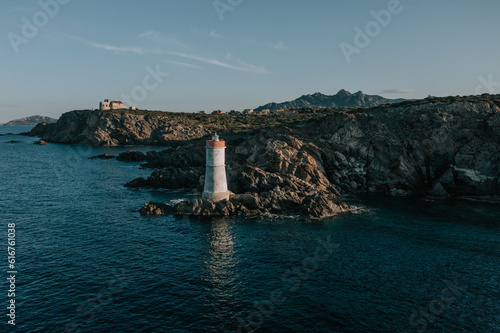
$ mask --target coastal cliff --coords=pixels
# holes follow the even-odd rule
[[[39,136],[45,141],[55,143],[78,144],[98,146],[139,145],[151,145],[170,146],[172,142],[189,140],[203,137],[217,132],[221,133],[232,132],[230,133],[246,132],[250,130],[262,128],[270,128],[315,118],[336,112],[334,109],[317,115],[311,112],[299,112],[288,115],[259,116],[239,114],[235,116],[223,115],[135,110],[113,110],[103,111],[81,110],[64,113],[56,123],[41,123],[25,135]]]
[[[187,188],[197,192],[202,190],[204,171],[204,140],[217,130],[227,142],[227,168],[229,189],[237,194],[229,202],[213,204],[202,201],[178,204],[174,207],[162,204],[147,203],[141,211],[145,214],[168,212],[191,215],[223,215],[296,214],[312,218],[327,217],[348,209],[339,199],[339,194],[364,193],[381,193],[394,196],[423,195],[435,198],[463,198],[498,202],[500,187],[500,94],[464,97],[432,98],[346,112],[326,109],[323,113],[299,113],[289,118],[279,116],[220,116],[144,114],[108,113],[81,111],[63,115],[57,124],[39,126],[30,133],[52,142],[99,144],[164,144],[166,150],[144,154],[145,167],[155,169],[149,178],[132,180],[126,186],[176,189]],[[138,154],[128,153],[136,159]],[[119,159],[128,160],[126,154]]]
[[[121,111],[122,110],[102,111],[81,110],[69,112],[62,115],[56,123],[43,123],[36,126],[28,135],[40,136],[47,142],[65,143],[69,144],[104,145],[112,146],[123,145],[162,145],[174,140],[185,140],[204,136],[212,132],[212,127],[208,125],[204,126],[198,120],[191,117],[183,117],[174,113],[162,112]]]

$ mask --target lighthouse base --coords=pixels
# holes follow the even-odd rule
[[[204,199],[208,199],[215,202],[223,200],[229,200],[231,191],[220,192],[216,193],[204,191],[202,195],[203,200]]]

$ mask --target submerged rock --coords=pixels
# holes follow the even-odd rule
[[[89,157],[88,159],[92,160],[97,159],[105,159],[103,160],[112,159],[116,157],[112,155],[109,155],[105,153],[106,154],[102,154],[97,156]]]

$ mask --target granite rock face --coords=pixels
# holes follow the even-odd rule
[[[494,198],[500,196],[500,94],[463,97],[432,98],[346,112],[340,111],[325,112],[306,120],[256,130],[243,122],[253,118],[242,118],[241,128],[230,133],[222,133],[221,137],[227,141],[226,162],[229,189],[236,195],[226,203],[218,203],[214,206],[204,202],[179,204],[176,211],[192,215],[209,214],[295,214],[311,217],[327,217],[347,208],[338,201],[339,194],[378,193],[394,196],[421,195],[442,198]],[[211,123],[203,124],[194,118],[159,115],[124,114],[76,111],[62,116],[57,124],[38,125],[31,133],[56,142],[96,144],[163,144],[166,150],[148,152],[145,156],[133,153],[123,154],[123,160],[145,160],[143,167],[155,169],[148,179],[133,180],[126,186],[177,189],[186,188],[196,192],[202,192],[205,160],[205,140],[217,127]],[[254,119],[266,119],[255,115]]]
[[[283,129],[279,131],[264,131],[247,141],[242,141],[240,145],[231,147],[230,154],[236,158],[227,160],[229,188],[236,192],[228,201],[212,202],[208,200],[198,200],[180,203],[174,206],[174,214],[193,216],[232,216],[237,215],[250,216],[270,214],[275,215],[296,215],[312,219],[329,217],[341,212],[347,211],[348,207],[339,200],[339,193],[324,175],[321,162],[317,161],[313,155],[318,153],[318,148],[312,144],[307,144],[287,134],[291,130]],[[148,179],[139,178],[126,185],[130,187],[177,188],[189,188],[201,192],[205,168],[201,166],[197,167],[172,167],[172,161],[183,160],[183,155],[188,153],[190,149],[178,149],[165,152],[170,157],[165,168],[155,170]],[[142,211],[151,216],[149,207],[155,207],[152,212],[164,212],[160,203],[147,203]],[[248,146],[252,152],[247,151]]]
[[[458,99],[445,103],[429,103],[413,104],[372,110],[366,112],[329,118],[318,125],[315,139],[322,148],[326,158],[325,164],[328,177],[343,193],[362,192],[381,192],[394,195],[429,194],[438,196],[491,195],[499,194],[500,186],[500,101],[469,102]]]
[[[238,195],[231,199],[232,206],[226,207],[228,212],[234,212],[231,207],[241,207],[235,211],[241,214],[258,214],[288,212],[310,217],[328,217],[343,209],[341,204],[328,208],[329,203],[334,203],[339,194],[356,193],[380,193],[393,196],[424,195],[437,198],[486,198],[493,203],[500,193],[500,96],[489,97],[433,99],[369,109],[363,111],[333,115],[293,127],[274,128],[257,132],[242,138],[228,139],[227,166],[229,188]],[[200,180],[185,185],[201,190],[203,167],[195,174]],[[203,149],[203,142],[191,142],[190,150]],[[175,159],[182,159],[182,154],[178,155],[173,151],[166,151],[165,155]],[[192,215],[199,205],[193,205]]]
[[[46,141],[59,143],[92,145],[96,146],[105,145],[109,146],[126,145],[161,145],[173,141],[190,139],[210,134],[212,131],[194,120],[187,117],[177,117],[173,114],[160,112],[148,114],[83,110],[69,112],[62,115],[56,123],[45,123],[39,124],[28,134],[34,136],[40,136]]]

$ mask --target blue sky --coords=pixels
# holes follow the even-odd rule
[[[343,0],[148,0],[0,0],[0,29],[2,33],[0,45],[0,122],[36,114],[57,117],[68,110],[97,108],[99,101],[108,98],[116,100],[128,99],[129,103],[145,109],[188,112],[201,110],[253,108],[272,101],[279,102],[294,99],[304,94],[319,92],[332,95],[341,89],[381,95],[390,98],[422,98],[427,96],[468,95],[487,92],[500,94],[500,45],[498,41],[500,0],[442,0],[375,0],[365,1]],[[360,30],[364,36],[356,36]]]

